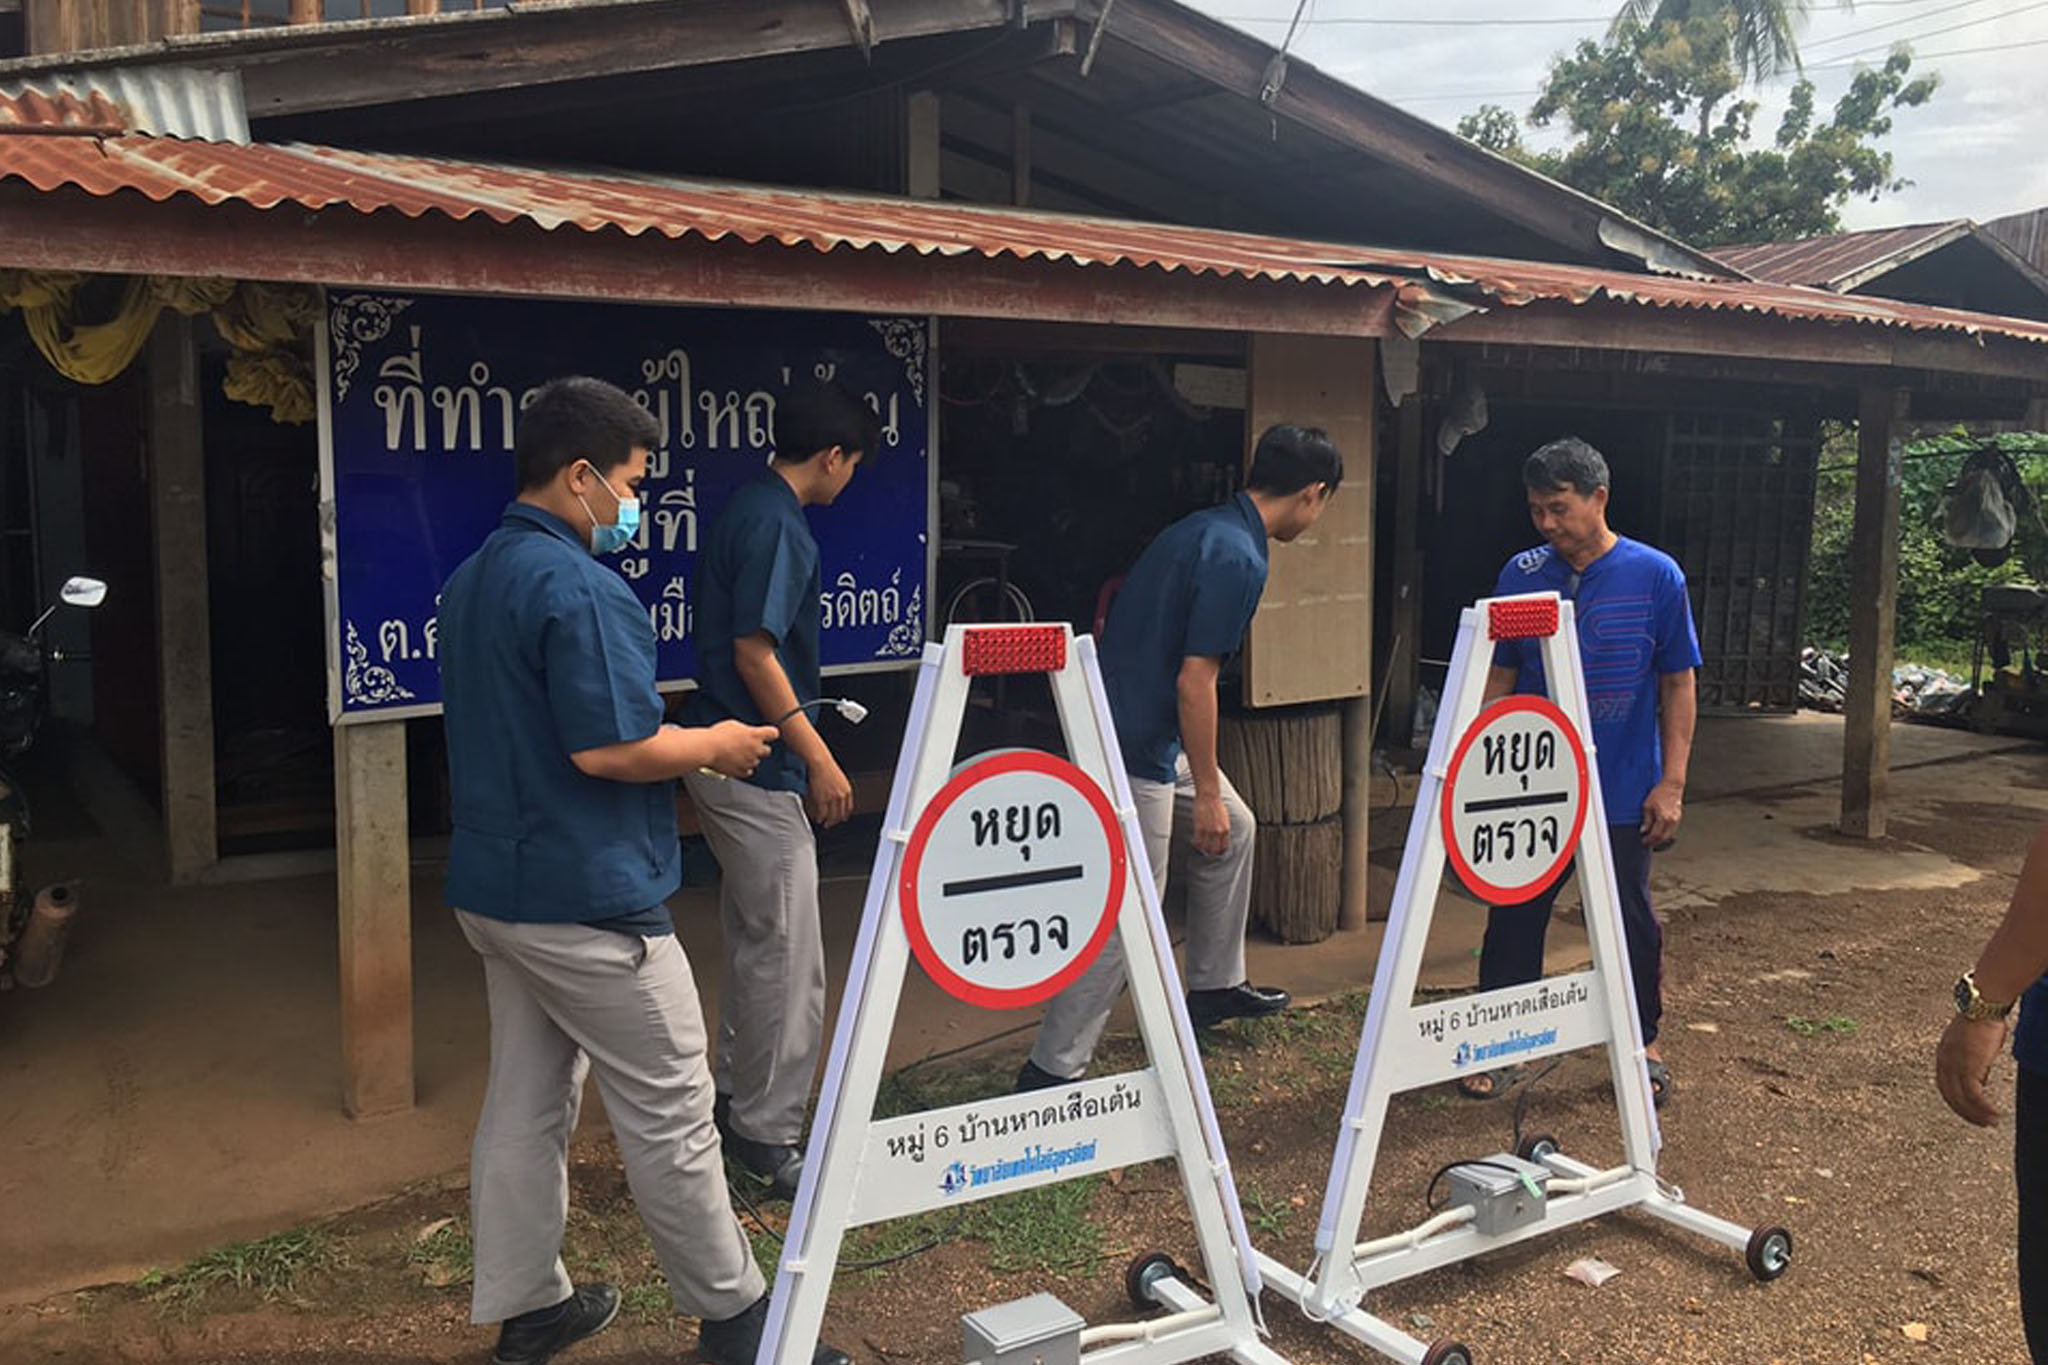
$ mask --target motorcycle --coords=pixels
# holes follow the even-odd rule
[[[13,986],[42,987],[54,979],[77,904],[74,887],[66,884],[51,885],[32,897],[22,896],[18,845],[29,833],[31,818],[26,792],[5,764],[29,749],[45,716],[44,686],[47,664],[63,659],[62,651],[47,647],[40,635],[44,626],[61,605],[87,609],[99,606],[107,594],[107,584],[95,579],[73,576],[60,589],[59,601],[44,611],[23,635],[0,631],[0,990]]]

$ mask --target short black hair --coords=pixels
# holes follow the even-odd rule
[[[1248,490],[1288,497],[1316,483],[1326,484],[1333,493],[1343,478],[1343,458],[1325,431],[1319,428],[1282,424],[1271,425],[1257,440],[1245,486]]]
[[[1611,486],[1608,464],[1599,451],[1580,438],[1569,436],[1548,442],[1531,454],[1524,463],[1523,476],[1526,489],[1541,493],[1558,492],[1568,489],[1588,497],[1598,489]]]
[[[545,486],[562,470],[585,458],[603,475],[627,461],[637,448],[651,451],[661,444],[664,432],[651,414],[623,390],[595,378],[577,376],[554,379],[542,387],[520,417],[514,446],[520,490],[525,491]]]
[[[798,465],[835,446],[850,454],[861,454],[871,463],[881,438],[881,419],[869,405],[837,382],[808,378],[793,385],[777,403],[774,421],[775,459]]]

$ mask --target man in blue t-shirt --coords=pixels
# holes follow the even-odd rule
[[[763,1280],[730,1205],[713,1119],[704,1023],[694,980],[664,903],[681,879],[672,781],[703,766],[743,778],[767,755],[774,731],[732,720],[698,730],[663,724],[650,618],[621,577],[596,560],[629,544],[639,523],[639,489],[659,429],[626,393],[594,379],[569,378],[546,385],[520,418],[515,447],[519,491],[497,531],[448,578],[439,606],[440,656],[454,819],[445,897],[484,965],[491,1030],[489,1081],[472,1154],[473,1322],[502,1324],[495,1365],[537,1365],[613,1321],[621,1298],[611,1285],[573,1286],[559,1257],[569,1196],[566,1157],[587,1075],[595,1075],[642,1219],[679,1310],[701,1319],[700,1350],[715,1365],[754,1365],[767,1309]],[[846,1355],[821,1345],[814,1365],[846,1365]]]
[[[831,505],[879,443],[880,419],[864,402],[837,384],[810,379],[781,396],[774,418],[775,456],[762,476],[737,491],[711,524],[700,559],[694,626],[701,685],[690,712],[702,724],[731,718],[778,728],[781,742],[744,782],[696,772],[684,779],[721,872],[720,904],[726,949],[716,1061],[717,1121],[728,1151],[775,1196],[793,1199],[802,1170],[802,1128],[822,1038],[826,982],[819,914],[816,846],[811,821],[834,827],[852,814],[852,786],[805,709],[820,699],[821,566],[805,509]]]
[[[1610,477],[1605,458],[1586,442],[1569,436],[1541,447],[1526,460],[1523,473],[1531,519],[1546,543],[1513,557],[1497,577],[1496,596],[1554,591],[1575,604],[1579,651],[1641,1031],[1655,1103],[1661,1106],[1676,1088],[1657,1042],[1662,1011],[1662,930],[1650,902],[1650,854],[1674,838],[1680,819],[1697,710],[1695,671],[1702,660],[1681,568],[1665,553],[1611,531],[1606,521]],[[1492,908],[1481,952],[1480,989],[1490,991],[1540,978],[1549,916],[1569,870],[1530,903]],[[1488,701],[1514,693],[1546,693],[1538,641],[1522,640],[1497,645],[1485,695]],[[1491,1098],[1517,1074],[1509,1068],[1462,1077],[1459,1089],[1472,1098]]]
[[[1940,1040],[1936,1056],[1936,1080],[1942,1097],[1957,1114],[1977,1126],[1992,1126],[2001,1116],[1984,1091],[1989,1069],[2005,1038],[2016,1000],[2020,1018],[2012,1033],[2017,1070],[2015,1094],[2015,1164],[2018,1199],[2018,1273],[2023,1324],[2031,1356],[2040,1365],[2048,1365],[2048,831],[2038,835],[2028,852],[2006,914],[1974,965],[1955,985],[1956,1013]]]
[[[1237,652],[1266,586],[1268,539],[1290,542],[1312,527],[1343,477],[1342,457],[1323,431],[1277,424],[1259,437],[1243,491],[1225,505],[1195,513],[1167,528],[1146,548],[1120,588],[1099,642],[1102,676],[1154,878],[1163,895],[1172,843],[1178,832],[1189,840],[1186,961],[1187,1007],[1196,1027],[1275,1013],[1291,1003],[1286,991],[1252,986],[1245,977],[1244,934],[1249,905],[1255,820],[1217,764],[1217,681],[1224,659]],[[1019,1091],[1060,1085],[1083,1075],[1126,976],[1120,942],[1113,937],[1088,972],[1051,1003],[1035,1047],[1016,1080]]]

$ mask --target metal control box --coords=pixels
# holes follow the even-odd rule
[[[963,1360],[970,1365],[1080,1365],[1080,1334],[1086,1323],[1083,1318],[1051,1293],[1040,1293],[963,1316]]]
[[[1469,1206],[1475,1209],[1474,1227],[1482,1234],[1495,1236],[1542,1220],[1546,1209],[1547,1187],[1553,1173],[1547,1167],[1504,1153],[1450,1167],[1447,1173],[1451,1206]]]

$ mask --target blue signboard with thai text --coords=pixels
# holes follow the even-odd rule
[[[650,456],[640,537],[611,559],[647,608],[665,687],[689,683],[697,667],[691,632],[700,535],[738,486],[761,475],[771,454],[775,400],[793,378],[820,374],[864,396],[882,418],[883,438],[837,503],[812,515],[821,554],[822,657],[827,673],[914,664],[926,639],[931,519],[929,327],[925,319],[349,292],[330,290],[322,369],[323,498],[330,595],[330,711],[337,721],[399,717],[438,709],[437,602],[445,578],[492,532],[516,490],[513,442],[519,412],[546,380],[569,374],[593,375],[625,388],[659,421],[663,445]]]

